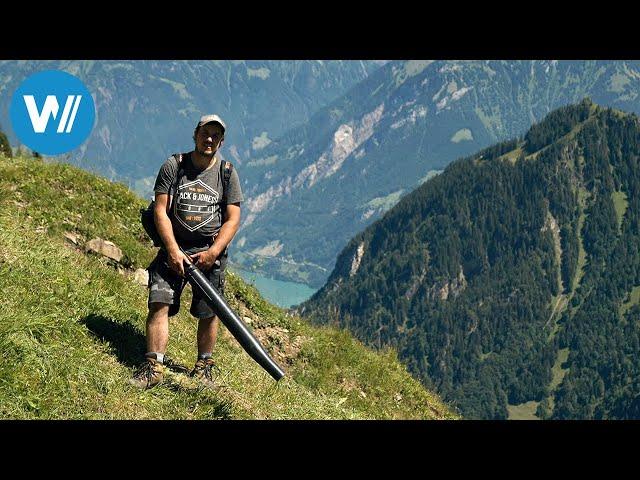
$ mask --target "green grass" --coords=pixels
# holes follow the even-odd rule
[[[509,161],[513,164],[515,164],[518,158],[523,154],[523,150],[522,145],[521,145],[516,148],[515,149],[500,156],[497,160],[505,161]]]
[[[219,390],[205,390],[184,375],[167,369],[166,382],[148,391],[139,391],[126,382],[145,351],[146,288],[134,283],[130,271],[120,273],[101,258],[85,254],[63,242],[63,231],[77,231],[87,239],[98,234],[119,244],[134,266],[145,266],[154,254],[139,228],[137,209],[145,203],[120,185],[115,185],[74,168],[22,158],[9,161],[0,156],[0,290],[0,342],[0,418],[38,419],[295,419],[458,418],[442,401],[409,375],[392,350],[378,353],[366,348],[345,332],[328,328],[316,328],[263,300],[256,290],[229,271],[227,297],[230,304],[241,316],[249,318],[255,335],[288,374],[277,384],[251,359],[223,326],[214,353],[222,372]],[[186,289],[182,311],[170,320],[170,338],[167,355],[175,363],[191,368],[196,355],[196,321],[187,314],[190,292]]]
[[[549,387],[550,394],[547,398],[549,406],[550,412],[553,412],[555,405],[555,400],[554,393],[557,388],[562,382],[569,369],[561,366],[566,363],[570,352],[569,348],[564,348],[558,350],[555,362],[552,368],[552,380]]]
[[[149,202],[138,197],[124,185],[100,178],[66,164],[47,164],[34,159],[15,158],[10,162],[0,157],[1,181],[6,190],[9,205],[13,207],[24,207],[18,210],[38,227],[44,228],[51,237],[60,238],[65,231],[77,233],[85,240],[97,237],[107,238],[117,244],[126,254],[132,265],[145,268],[153,257],[152,246],[140,224],[139,217],[139,209],[147,206]]]
[[[565,376],[569,369],[562,368],[562,365],[566,363],[569,355],[569,348],[558,349],[557,357],[552,368],[552,373],[553,377],[550,386],[550,391],[554,391],[562,382]]]
[[[548,320],[545,325],[546,329],[551,323],[551,330],[548,337],[548,341],[551,341],[557,334],[560,328],[560,324],[558,323],[558,319],[561,318],[562,314],[567,307],[569,300],[569,296],[562,294],[556,296],[552,296],[550,304],[551,312],[550,316]]]
[[[540,402],[530,401],[525,403],[517,405],[507,405],[508,415],[508,420],[539,420],[535,413],[537,409]]]
[[[612,199],[614,203],[618,227],[618,233],[621,233],[621,229],[624,215],[628,206],[627,196],[624,192],[620,191],[613,191],[612,194]]]
[[[480,353],[479,358],[480,362],[484,361],[496,353],[491,351],[490,352],[484,353]]]
[[[585,188],[581,187],[578,191],[578,199],[581,209],[578,221],[578,258],[575,276],[574,277],[571,288],[572,294],[575,292],[580,285],[581,280],[584,275],[586,263],[587,263],[586,253],[581,233],[586,219],[585,208],[586,208],[586,204],[589,194]]]
[[[469,141],[473,140],[473,136],[471,131],[467,128],[466,128],[458,130],[451,138],[450,141],[454,143],[458,143],[462,141]]]
[[[383,197],[378,197],[371,200],[364,204],[360,208],[368,208],[380,209],[386,211],[392,208],[399,200],[401,196],[405,189],[401,189]]]
[[[640,286],[634,286],[629,294],[628,300],[623,303],[620,307],[619,311],[620,317],[624,317],[628,310],[635,305],[640,304]]]

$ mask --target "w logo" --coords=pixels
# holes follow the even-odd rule
[[[90,134],[95,120],[95,107],[93,98],[81,80],[66,72],[52,70],[37,73],[25,79],[12,96],[10,108],[10,115],[13,127],[20,141],[32,150],[48,155],[56,155],[68,152],[80,146]]]
[[[24,95],[23,97],[35,133],[44,133],[46,129],[50,116],[56,119],[59,109],[59,105],[56,97],[52,95],[47,96],[41,113],[38,112],[34,96],[32,95]],[[64,110],[57,129],[57,133],[64,133],[66,124],[66,133],[71,132],[82,96],[80,95],[69,95],[65,104]]]

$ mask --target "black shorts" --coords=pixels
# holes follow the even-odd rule
[[[169,316],[175,316],[180,310],[180,298],[183,290],[188,280],[170,269],[167,260],[167,253],[161,249],[158,254],[148,267],[149,277],[148,287],[149,291],[148,304],[155,303],[169,304]],[[193,289],[193,296],[190,309],[190,314],[199,319],[210,318],[218,314],[208,304],[197,289]],[[203,272],[208,279],[220,293],[224,295],[226,256],[217,260],[213,267],[207,272]]]

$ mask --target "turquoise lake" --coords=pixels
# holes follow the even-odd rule
[[[256,287],[262,296],[271,303],[284,308],[290,307],[310,298],[317,290],[304,284],[297,283],[278,280],[263,276],[252,272],[248,272],[234,267],[229,267],[231,271],[237,274],[246,282]]]

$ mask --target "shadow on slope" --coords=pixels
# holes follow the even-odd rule
[[[146,352],[146,340],[144,335],[133,325],[129,321],[119,322],[105,316],[96,314],[90,314],[79,321],[86,326],[91,333],[101,341],[109,344],[120,363],[130,368],[138,365],[143,359]],[[165,357],[165,366],[171,370],[180,373],[188,373],[189,369],[185,366],[175,362],[169,358]]]

